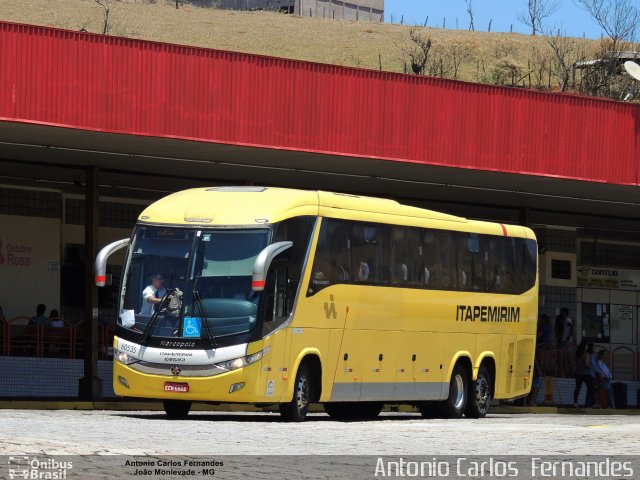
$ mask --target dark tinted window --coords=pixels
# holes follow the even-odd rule
[[[304,217],[296,217],[282,221],[274,226],[274,237],[273,242],[286,241],[292,241],[293,245],[290,249],[284,252],[287,262],[286,283],[285,281],[286,289],[282,298],[284,298],[286,303],[283,307],[283,312],[291,312],[299,284],[301,280],[303,268],[315,219],[315,217],[306,216]],[[282,283],[285,273],[279,272],[276,282],[281,289]]]
[[[536,241],[519,238],[431,229],[425,229],[329,219],[323,219],[308,294],[312,294],[331,285],[341,283],[365,283],[375,285],[388,285],[400,287],[510,294],[519,294],[533,287],[536,278],[537,250]]]

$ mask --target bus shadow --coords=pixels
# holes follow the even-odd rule
[[[158,420],[192,422],[237,422],[260,423],[285,423],[278,413],[264,412],[266,413],[251,413],[203,412],[194,411],[184,418],[169,418],[164,412],[142,413],[114,413],[113,415],[118,417],[145,420]],[[374,419],[366,420],[357,419],[349,420],[340,420],[334,419],[323,413],[309,414],[306,418],[304,423],[315,422],[351,423],[399,421],[404,421],[422,419],[419,415],[406,414],[394,415],[382,415]]]

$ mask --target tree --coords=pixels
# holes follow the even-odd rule
[[[472,4],[473,0],[465,0],[467,14],[469,15],[470,21],[469,27],[469,31],[475,31],[474,24],[474,20]]]
[[[551,32],[544,36],[546,42],[552,51],[552,56],[550,70],[558,82],[558,88],[563,92],[569,91],[571,88],[575,88],[574,81],[575,65],[585,59],[584,48],[584,42],[575,38],[566,36],[563,32],[558,31],[555,35]]]
[[[408,57],[411,69],[412,72],[417,75],[424,75],[427,64],[429,60],[429,54],[432,47],[432,43],[430,38],[424,38],[416,29],[410,29],[409,34],[412,45],[408,48],[404,48],[403,52],[406,57]]]
[[[518,20],[531,28],[531,34],[535,36],[538,32],[542,31],[542,23],[544,19],[549,17],[559,9],[560,5],[558,0],[524,0],[526,11],[518,13]]]
[[[101,32],[105,35],[108,34],[110,29],[109,18],[109,14],[110,10],[108,6],[105,1],[97,0],[95,0],[97,4],[103,7],[104,11],[103,32]]]
[[[600,47],[594,60],[593,65],[585,69],[582,85],[584,92],[593,95],[603,95],[618,99],[626,87],[620,76],[620,57],[624,50],[635,50],[633,43],[636,39],[638,31],[638,22],[640,22],[640,12],[634,0],[576,0],[590,14],[606,35],[600,42]]]
[[[580,5],[590,14],[608,37],[615,43],[622,41],[635,41],[640,15],[638,8],[633,0],[577,0]]]

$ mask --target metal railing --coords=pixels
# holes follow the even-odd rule
[[[0,356],[42,357],[65,358],[83,358],[85,346],[84,331],[84,321],[72,324],[61,318],[53,318],[43,325],[36,325],[30,322],[30,318],[25,316],[17,316],[5,322],[0,322]],[[114,331],[112,326],[98,325],[98,359],[108,359],[111,355]],[[55,321],[58,326],[50,325]]]

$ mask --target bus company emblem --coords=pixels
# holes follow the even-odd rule
[[[174,375],[180,375],[181,371],[181,368],[178,366],[173,366],[171,369],[171,373]]]
[[[335,306],[334,299],[333,295],[330,295],[330,302],[324,302],[324,308],[326,319],[336,319],[337,317],[337,312]]]

